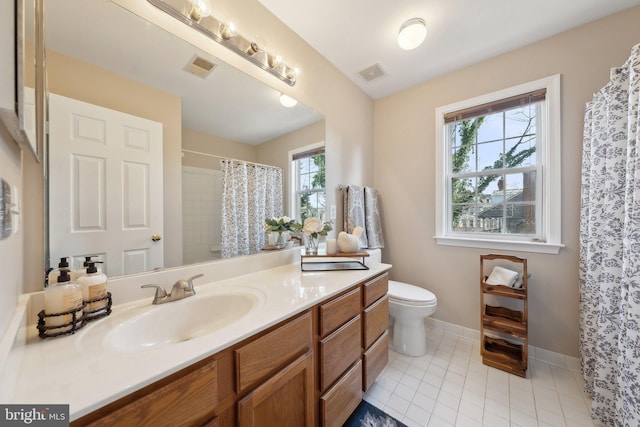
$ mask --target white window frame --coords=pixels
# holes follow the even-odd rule
[[[563,246],[561,240],[561,76],[558,74],[502,90],[437,108],[435,115],[436,132],[435,163],[436,222],[434,238],[439,245],[557,254]],[[456,233],[448,230],[449,216],[447,165],[450,159],[450,150],[447,150],[444,118],[445,114],[481,105],[543,88],[546,88],[544,108],[541,108],[541,122],[547,125],[539,130],[536,156],[542,172],[542,199],[542,208],[538,211],[542,213],[540,237],[533,239],[529,236],[493,236],[488,233]]]
[[[300,214],[298,204],[298,195],[297,193],[299,185],[299,179],[298,170],[293,165],[294,161],[293,160],[294,155],[299,153],[313,150],[319,148],[326,146],[323,140],[320,142],[297,148],[288,152],[289,184],[290,182],[289,195],[289,216],[294,219],[298,219]],[[325,198],[326,196],[326,186],[325,189]]]

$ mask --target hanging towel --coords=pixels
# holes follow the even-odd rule
[[[512,287],[516,282],[519,276],[518,272],[507,269],[499,266],[495,266],[487,279],[484,283],[491,285],[499,285],[508,286]]]
[[[365,230],[360,237],[360,246],[363,248],[367,248],[368,244],[365,215],[365,194],[364,187],[353,185],[348,185],[344,191],[343,189],[343,230],[348,233],[352,233],[354,228],[359,226]]]
[[[382,231],[378,198],[377,191],[370,187],[363,187],[355,185],[349,185],[343,191],[343,209],[344,217],[343,230],[351,234],[356,226],[360,226],[365,230],[360,237],[360,243],[362,248],[380,248],[384,247],[384,241]]]
[[[380,211],[378,201],[378,192],[373,188],[369,187],[365,187],[365,220],[366,228],[365,226],[368,242],[368,248],[384,248],[384,242],[380,217]]]

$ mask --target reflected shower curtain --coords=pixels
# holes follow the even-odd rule
[[[252,163],[224,160],[221,163],[223,178],[222,213],[222,257],[226,258],[239,255],[245,255],[259,252],[265,245],[265,219],[282,216],[283,207],[282,196],[282,168],[258,165]]]
[[[612,69],[610,82],[594,96],[593,100],[586,105],[582,169],[579,282],[580,286],[580,353],[585,389],[593,397],[592,418],[608,426],[640,426],[640,155],[639,151],[640,45],[636,45],[624,67]]]

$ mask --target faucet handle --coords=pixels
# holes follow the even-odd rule
[[[186,280],[188,289],[194,294],[195,294],[194,286],[192,281],[198,278],[203,277],[203,274],[198,274],[196,275],[191,277]]]
[[[145,284],[147,285],[142,285],[141,288],[155,288],[156,290],[153,303],[157,303],[161,300],[167,297],[167,295],[166,291],[163,286],[155,284]]]

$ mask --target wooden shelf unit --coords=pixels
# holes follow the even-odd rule
[[[526,378],[528,351],[528,307],[527,300],[528,282],[527,263],[526,259],[508,255],[489,254],[480,256],[480,274],[481,344],[481,353],[484,364]],[[492,285],[486,283],[489,265],[499,266],[520,272],[522,280],[522,288],[514,288],[506,285]],[[499,297],[495,299],[506,298],[523,301],[520,309],[513,309],[499,305],[489,305],[485,299],[487,295]]]

